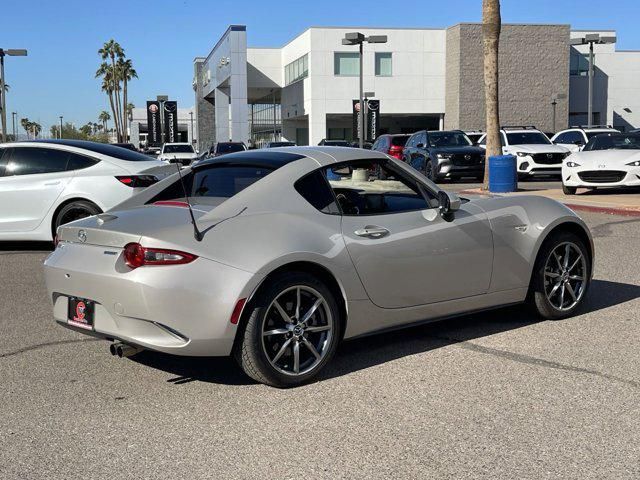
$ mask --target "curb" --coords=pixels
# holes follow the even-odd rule
[[[575,211],[584,211],[592,213],[598,213],[611,215],[628,216],[640,216],[640,207],[637,208],[633,207],[629,208],[625,207],[609,207],[575,203],[560,201],[565,205]],[[483,191],[473,190],[463,190],[457,193],[472,195],[482,195],[489,196],[494,195],[501,196],[497,194]]]

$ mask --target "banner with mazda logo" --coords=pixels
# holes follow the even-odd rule
[[[178,126],[177,103],[176,101],[165,101],[164,104],[164,120],[165,138],[165,142],[169,143],[178,142]]]
[[[365,123],[365,140],[373,142],[379,134],[380,116],[380,101],[378,100],[369,99],[364,102],[365,110],[365,115],[364,119]],[[353,109],[353,114],[352,119],[353,123],[352,128],[354,141],[359,138],[358,125],[360,110],[359,100],[355,99],[352,101]]]
[[[148,133],[147,142],[148,146],[158,146],[162,145],[161,134],[160,105],[158,101],[147,101],[147,119]]]

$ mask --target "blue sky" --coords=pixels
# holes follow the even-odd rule
[[[7,97],[7,110],[40,122],[47,131],[60,115],[79,126],[89,121],[96,121],[99,111],[108,109],[108,103],[93,75],[100,61],[96,51],[111,37],[119,42],[133,61],[140,78],[130,85],[130,100],[138,106],[158,94],[167,94],[183,107],[193,106],[192,75],[194,57],[207,54],[229,24],[246,24],[249,46],[279,46],[310,26],[446,27],[457,23],[481,20],[481,0],[413,1],[388,1],[369,0],[365,2],[337,0],[285,1],[202,0],[108,1],[66,0],[50,1],[32,0],[27,2],[4,2],[0,22],[0,45],[4,48],[28,48],[29,57],[7,57],[5,62],[7,82],[12,87]],[[615,2],[584,0],[502,0],[503,22],[542,23],[569,23],[575,29],[617,29],[619,49],[640,49],[640,30],[636,27],[640,14],[640,0],[619,0]],[[11,113],[7,116],[11,130]]]

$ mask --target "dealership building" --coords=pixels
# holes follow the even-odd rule
[[[257,147],[271,140],[287,139],[301,145],[316,145],[323,139],[353,139],[353,100],[359,96],[359,70],[358,47],[342,45],[344,34],[357,31],[367,35],[387,35],[387,43],[365,43],[363,62],[364,91],[379,103],[379,133],[407,133],[422,129],[448,129],[481,130],[485,128],[481,23],[463,23],[445,29],[413,28],[311,27],[281,47],[247,47],[247,28],[241,25],[231,25],[206,56],[195,58],[193,87],[195,94],[196,138],[200,149],[208,148],[216,141],[241,141]],[[546,132],[554,132],[572,125],[587,124],[588,45],[573,45],[571,39],[594,33],[613,38],[615,31],[572,31],[569,25],[504,24],[502,29],[500,51],[500,112],[502,125],[534,125]],[[624,130],[640,126],[640,51],[621,51],[611,44],[595,45],[593,119],[594,124],[609,124]]]

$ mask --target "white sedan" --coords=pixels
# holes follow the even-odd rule
[[[615,133],[613,134],[604,134],[593,137],[581,152],[573,153],[563,161],[562,173],[563,192],[568,195],[576,194],[577,188],[620,187],[627,187],[640,186],[640,134],[634,133],[627,134]]]
[[[51,241],[58,226],[85,217],[97,214],[107,210],[176,171],[177,166],[164,163],[137,152],[111,145],[84,141],[82,140],[55,140],[8,143],[0,145],[0,240],[32,240]]]

